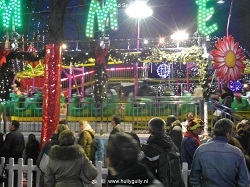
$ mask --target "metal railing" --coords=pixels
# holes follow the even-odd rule
[[[235,124],[243,119],[247,119],[250,120],[246,115],[242,114],[242,111],[238,112],[239,111],[234,111],[233,109],[228,107],[217,101],[210,99],[208,103],[209,103],[208,105],[210,109],[210,111],[212,118],[212,124],[214,124],[218,118],[225,117],[233,121],[234,123]],[[217,116],[213,115],[216,110],[217,110],[221,111],[222,115],[223,116]]]
[[[203,118],[204,112],[203,106],[204,102],[202,97],[177,96],[159,97],[138,97],[122,98],[115,96],[107,98],[102,104],[95,102],[94,98],[90,97],[89,98],[73,97],[71,98],[71,102],[66,102],[66,99],[61,99],[61,102],[66,104],[65,116],[73,130],[78,130],[78,122],[81,120],[85,120],[89,121],[94,129],[98,132],[100,132],[100,124],[102,124],[103,132],[108,133],[111,129],[110,123],[112,116],[116,114],[121,116],[122,122],[121,124],[126,131],[136,131],[139,133],[143,133],[147,132],[147,124],[150,119],[154,117],[160,117],[166,120],[168,115],[176,115],[180,121],[184,121],[187,113],[191,111],[197,116]],[[1,103],[1,113],[4,118],[2,123],[15,119],[22,123],[21,131],[40,131],[41,129],[43,104],[42,98],[33,97],[14,97],[12,100],[5,103]]]

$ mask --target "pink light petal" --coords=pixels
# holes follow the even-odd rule
[[[236,53],[242,53],[243,52],[243,48],[240,47],[238,48]]]
[[[225,57],[215,56],[214,59],[215,62],[220,63],[221,62],[225,62]]]
[[[220,46],[221,46],[221,49],[223,53],[227,53],[228,49],[225,43],[223,41]]]
[[[244,69],[246,68],[246,65],[241,63],[236,62],[236,65],[237,67],[241,72],[245,70]]]
[[[241,73],[237,67],[234,67],[233,70],[235,76],[236,74],[237,78]]]
[[[234,50],[233,50],[236,55],[237,49],[238,51],[239,44],[237,41],[234,46]]]
[[[227,50],[231,50],[229,42],[229,38],[224,37],[224,42],[227,49]]]
[[[233,37],[230,35],[228,39],[228,42],[230,50],[233,51],[234,49],[234,37]]]
[[[217,49],[218,50],[222,52],[224,55],[224,51],[222,49],[220,44],[215,44],[215,46]]]
[[[218,69],[226,65],[224,64],[226,63],[215,63],[214,65],[214,69]]]
[[[225,55],[222,51],[218,50],[212,50],[211,53],[212,56],[219,56],[224,57]]]
[[[246,60],[246,58],[243,54],[243,56],[236,56],[236,61],[238,61],[242,63],[243,65],[244,63],[242,62]]]
[[[235,79],[234,74],[233,68],[229,68],[229,70],[226,76],[227,78],[227,80]]]
[[[228,68],[229,67],[225,66],[222,68],[218,69],[218,71],[217,71],[220,76],[223,77],[227,74]]]

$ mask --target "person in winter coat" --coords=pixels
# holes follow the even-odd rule
[[[250,121],[245,119],[243,120],[237,124],[236,128],[237,134],[236,133],[235,137],[240,143],[245,151],[245,152],[250,158]]]
[[[22,158],[23,151],[25,148],[25,143],[23,134],[19,131],[19,122],[15,120],[11,120],[13,121],[9,124],[9,131],[10,131],[6,136],[4,143],[3,142],[2,156],[5,157],[7,163],[9,162],[9,158],[14,158],[15,163],[17,163],[19,158]]]
[[[190,120],[188,125],[187,127],[187,131],[184,135],[181,146],[182,158],[182,162],[184,162],[188,163],[188,167],[190,170],[193,159],[193,156],[195,152],[195,151],[201,144],[201,140],[200,142],[199,136],[202,132],[204,127],[204,123],[201,119],[195,118],[191,120]]]
[[[67,130],[69,129],[68,125],[64,124],[59,124],[56,129],[55,133],[52,136],[49,142],[46,143],[41,150],[37,159],[36,163],[41,172],[40,179],[40,187],[44,187],[44,173],[40,168],[40,163],[43,156],[43,154],[49,155],[49,154],[51,150],[52,146],[60,144],[59,143],[59,136],[62,131]]]
[[[83,186],[80,176],[81,170],[89,180],[93,180],[97,177],[98,171],[86,156],[82,147],[75,143],[76,138],[74,132],[70,130],[66,130],[61,132],[59,136],[59,145],[53,146],[49,155],[49,162],[46,169],[45,174],[45,179],[44,179],[46,187],[68,187],[70,186],[75,187],[79,187]]]
[[[16,163],[17,165],[19,157],[20,158],[22,158],[23,152],[23,151],[25,148],[25,142],[23,134],[19,131],[19,127],[20,125],[19,121],[13,120],[12,121],[9,125],[9,131],[10,131],[6,136],[4,143],[3,142],[2,155],[0,156],[5,157],[6,164],[7,163],[9,162],[9,158],[14,158],[15,165]],[[17,170],[15,170],[14,173],[14,186],[17,186],[18,176]],[[8,186],[7,182],[6,185],[7,186]]]
[[[168,134],[172,139],[174,143],[178,148],[179,150],[180,155],[181,153],[181,144],[183,137],[182,127],[181,122],[173,115],[169,115],[171,116],[168,116],[166,125],[169,126],[170,126],[169,129]]]
[[[164,187],[168,186],[168,185],[181,187],[185,185],[182,178],[180,161],[179,154],[179,150],[172,140],[171,137],[166,134],[166,124],[165,122],[162,118],[156,117],[154,118],[153,118],[148,122],[148,126],[150,135],[147,141],[147,144],[142,146],[142,150],[145,156],[142,160],[142,164],[143,162],[157,178],[161,181],[164,186]],[[163,176],[157,175],[159,174],[157,171],[158,167],[155,167],[154,162],[160,163],[160,157],[162,152],[160,152],[154,147],[157,147],[165,152],[170,152],[175,153],[176,157],[177,155],[177,160],[171,162],[175,162],[175,169],[170,169],[172,170],[170,175],[174,175],[174,179],[169,180],[166,176],[167,175]],[[167,162],[163,162],[166,163],[162,168],[166,168]]]
[[[115,115],[112,117],[111,124],[113,128],[111,132],[110,131],[110,135],[111,135],[117,132],[123,132],[123,130],[120,124],[121,123],[121,119],[120,116],[116,115]]]
[[[28,138],[28,142],[26,143],[25,152],[25,162],[26,166],[28,163],[28,159],[32,159],[33,161],[33,163],[35,163],[38,157],[40,145],[38,140],[37,140],[35,135],[31,133],[32,134],[29,134]],[[36,173],[37,172],[33,171],[33,183],[35,187],[36,177]]]
[[[26,143],[25,152],[25,164],[27,164],[29,158],[33,159],[33,162],[37,162],[36,161],[38,157],[39,151],[39,147],[40,145],[38,140],[37,140],[35,135],[33,134],[29,134],[28,138],[28,142]]]
[[[114,186],[119,187],[128,186],[126,187],[133,186],[137,186],[162,187],[162,185],[159,181],[155,179],[154,175],[151,173],[147,167],[139,162],[139,156],[140,148],[137,141],[130,135],[126,133],[122,132],[118,132],[110,136],[108,143],[107,152],[106,162],[110,174],[107,179],[107,186]],[[115,183],[112,181],[116,181]]]
[[[94,163],[95,161],[95,152],[94,152],[92,144],[93,144],[93,140],[95,136],[95,132],[87,121],[80,121],[79,124],[79,128],[78,132],[79,138],[77,142],[84,150],[87,157]]]

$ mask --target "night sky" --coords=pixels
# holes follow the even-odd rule
[[[147,4],[153,9],[154,15],[141,21],[141,38],[150,38],[155,39],[161,37],[169,37],[177,30],[187,30],[187,31],[191,37],[197,29],[197,11],[198,7],[194,0],[148,0]],[[82,48],[88,50],[88,43],[85,34],[85,28],[90,0],[70,0],[67,6],[65,17],[64,33],[64,40],[76,40],[85,41],[79,44]],[[27,35],[31,38],[33,34],[38,32],[41,34],[46,33],[48,27],[50,12],[50,0],[34,0],[30,1],[25,1],[24,20],[24,25],[22,29],[16,30],[21,34]],[[229,34],[235,37],[235,41],[239,42],[242,47],[250,51],[250,5],[249,0],[234,0],[233,10],[230,23]],[[119,6],[118,11],[118,31],[108,30],[105,32],[110,35],[112,47],[112,40],[119,39],[124,39],[122,43],[126,43],[127,39],[137,39],[137,20],[130,18],[126,15],[124,6],[133,0],[116,0]],[[226,29],[230,6],[231,0],[227,0],[225,4],[217,4],[215,0],[211,0],[207,5],[214,7],[215,13],[210,20],[210,23],[218,23],[219,30],[212,34],[212,36],[222,37],[226,35]],[[96,32],[96,39],[101,33]]]

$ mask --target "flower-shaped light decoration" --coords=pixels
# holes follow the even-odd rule
[[[215,64],[214,65],[214,69],[217,69],[216,75],[222,79],[225,79],[227,83],[231,80],[237,80],[237,79],[242,77],[242,73],[244,72],[245,64],[242,62],[247,59],[246,58],[243,53],[243,49],[239,48],[239,44],[238,42],[234,43],[234,39],[232,36],[226,37],[224,35],[223,40],[218,39],[218,44],[215,44],[216,50],[212,50],[211,53],[214,59]]]

